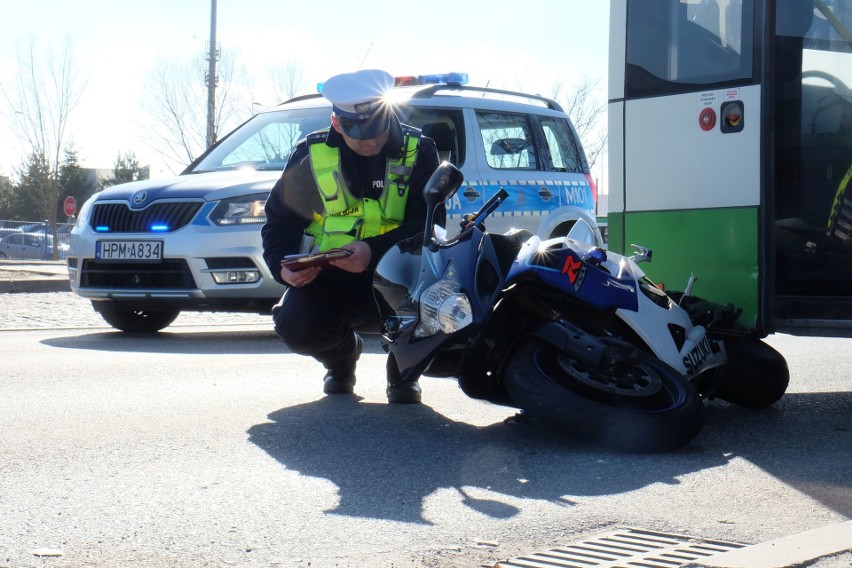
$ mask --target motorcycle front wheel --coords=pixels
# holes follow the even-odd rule
[[[516,404],[532,417],[557,428],[582,441],[625,452],[648,453],[670,451],[685,445],[697,435],[703,423],[703,404],[694,386],[674,369],[644,351],[636,350],[633,362],[612,373],[596,368],[590,368],[567,356],[540,339],[530,338],[521,342],[510,356],[504,368],[503,379],[506,389]]]

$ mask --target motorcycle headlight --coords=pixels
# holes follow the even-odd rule
[[[267,198],[267,194],[253,194],[221,200],[209,215],[209,219],[217,225],[232,225],[255,224],[262,224],[266,222],[266,217],[264,209],[265,203]]]
[[[438,308],[437,317],[441,330],[448,334],[455,332],[465,327],[473,321],[472,310],[469,299],[464,294],[458,293],[447,297],[442,301]]]
[[[433,335],[440,331],[449,334],[464,328],[473,321],[472,307],[467,296],[461,292],[457,273],[451,262],[442,278],[424,290],[420,302],[420,321],[413,335],[420,338]]]

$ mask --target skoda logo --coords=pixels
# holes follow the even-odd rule
[[[136,206],[142,205],[145,201],[147,197],[147,191],[139,191],[133,195],[131,200],[133,205]]]

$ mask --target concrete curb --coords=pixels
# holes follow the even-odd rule
[[[0,281],[0,293],[31,293],[54,292],[69,292],[71,289],[69,279],[57,278],[46,278],[44,279],[1,280]]]
[[[66,292],[71,290],[65,261],[10,260],[4,258],[0,263],[0,293],[27,293],[50,292]],[[16,277],[9,277],[7,273],[15,273]],[[26,277],[19,277],[24,273]]]
[[[799,566],[806,562],[852,550],[852,520],[758,544],[710,557],[697,563],[689,563],[686,568],[782,568]]]

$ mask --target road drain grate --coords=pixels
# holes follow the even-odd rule
[[[675,568],[687,565],[697,560],[748,546],[742,544],[634,529],[619,529],[588,540],[497,563],[494,568]]]

